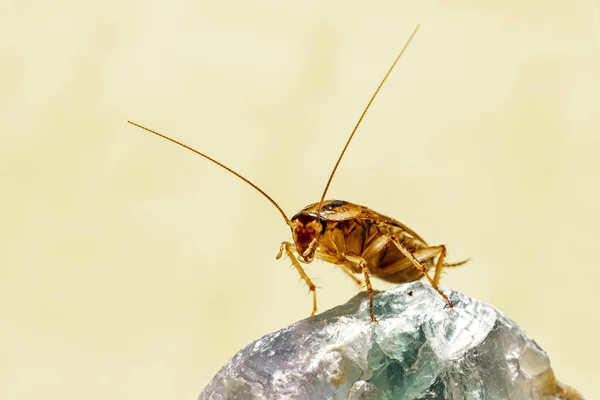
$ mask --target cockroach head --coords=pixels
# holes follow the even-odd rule
[[[313,261],[315,253],[319,244],[320,237],[326,231],[326,221],[322,218],[312,214],[300,212],[291,219],[291,225],[292,235],[300,261],[305,263],[309,263]]]

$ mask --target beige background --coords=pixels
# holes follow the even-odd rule
[[[373,90],[417,22],[423,27],[369,113],[340,168],[328,197],[358,202],[403,221],[433,244],[446,243],[452,260],[472,256],[472,263],[446,274],[442,284],[491,303],[520,323],[549,353],[560,380],[572,384],[591,399],[599,397],[598,296],[600,224],[600,26],[597,3],[582,1],[297,1],[159,1],[55,2],[4,0],[0,6],[0,168],[2,192],[0,243],[0,397],[4,399],[193,399],[227,359],[248,342],[309,315],[310,297],[287,261],[274,260],[280,243],[290,233],[275,209],[252,189],[195,155],[126,124],[130,118],[194,145],[242,172],[273,196],[290,215],[318,199],[337,154]],[[318,262],[307,268],[319,285],[320,311],[344,302],[356,292],[354,284],[332,266]]]

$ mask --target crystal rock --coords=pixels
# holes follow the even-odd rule
[[[199,396],[199,400],[286,399],[422,399],[584,399],[575,390],[556,381],[548,356],[517,324],[495,308],[456,292],[445,291],[455,306],[451,309],[430,286],[417,281],[374,294],[375,314],[380,322],[371,324],[368,311],[369,302],[365,293],[358,294],[347,303],[263,337],[248,345],[227,362]]]

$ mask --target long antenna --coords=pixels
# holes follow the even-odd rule
[[[418,24],[399,53],[377,88],[369,101],[351,133],[331,173],[319,203],[317,211],[319,216],[323,202],[332,180],[341,161],[352,139],[366,114],[378,93],[401,57],[416,34],[420,27]]]
[[[187,149],[203,157],[219,166],[233,174],[251,186],[259,192],[271,202],[277,209],[282,215],[286,222],[288,226],[291,226],[291,222],[282,209],[270,196],[256,185],[246,178],[240,174],[216,160],[197,150],[187,145],[169,137],[158,132],[153,130],[131,121],[126,121],[129,123],[137,127],[152,133]]]

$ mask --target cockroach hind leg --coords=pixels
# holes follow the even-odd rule
[[[439,256],[436,264],[434,277],[433,280],[437,286],[438,285],[441,277],[442,270],[447,267],[455,267],[460,266],[464,264],[470,260],[470,258],[453,263],[448,263],[445,261],[446,253],[446,247],[443,245],[439,246],[442,250]]]
[[[445,301],[447,304],[448,308],[453,308],[453,305],[449,298],[441,291],[434,280],[430,276],[427,269],[415,258],[415,256],[394,237],[390,235],[388,235],[389,240],[399,249],[402,254],[410,260],[416,268],[422,272],[432,286]],[[443,261],[443,255],[445,252],[445,246],[436,246],[440,248],[440,254],[439,258]]]
[[[444,261],[446,254],[446,249],[445,245],[441,245],[439,246],[440,250],[440,253],[437,260],[433,281],[435,285],[438,285],[441,277],[441,273],[444,266],[446,265]],[[451,307],[451,302],[450,305]]]

